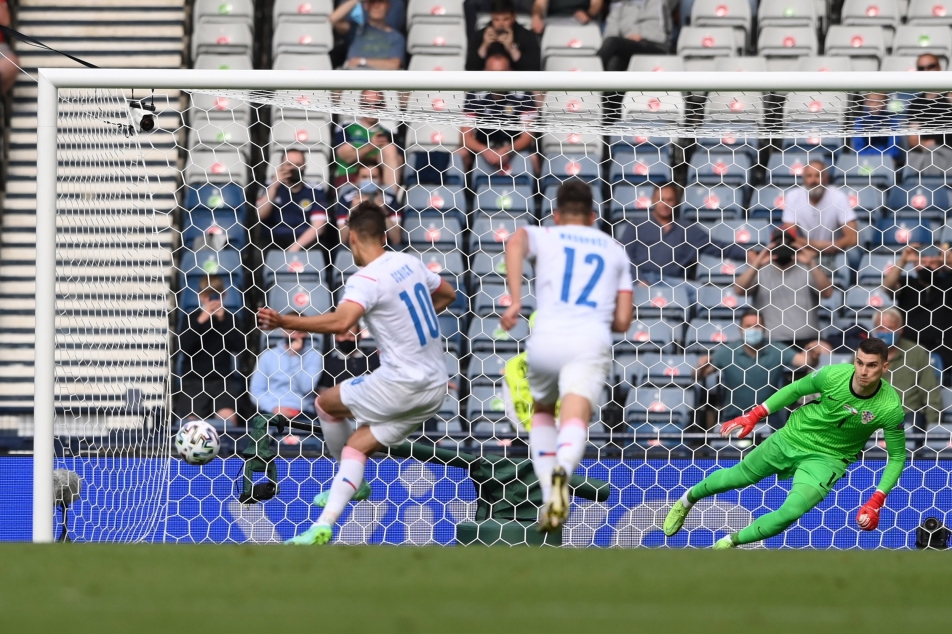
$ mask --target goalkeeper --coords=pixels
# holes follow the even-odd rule
[[[888,453],[888,462],[876,491],[857,514],[857,525],[867,532],[877,527],[881,508],[887,495],[899,480],[905,461],[904,413],[898,392],[881,377],[888,369],[888,346],[880,339],[867,339],[860,343],[853,363],[828,366],[783,388],[748,413],[725,423],[720,430],[723,437],[740,428],[739,438],[747,436],[758,421],[808,395],[819,394],[819,398],[795,410],[784,427],[761,444],[735,466],[715,472],[687,491],[674,505],[664,521],[663,530],[669,538],[680,530],[693,504],[703,498],[755,484],[772,475],[782,479],[793,478],[792,489],[781,507],[756,519],[750,526],[717,541],[713,549],[727,549],[776,536],[821,502],[878,429],[883,429]]]

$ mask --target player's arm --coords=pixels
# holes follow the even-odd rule
[[[633,311],[632,290],[619,290],[616,297],[616,305],[611,328],[613,332],[622,333],[626,332],[631,324],[633,316]]]
[[[258,322],[261,329],[268,330],[279,328],[296,331],[331,334],[347,331],[354,327],[365,312],[364,307],[354,301],[344,301],[336,310],[317,316],[307,316],[283,315],[272,309],[264,307],[258,309]]]
[[[528,254],[529,246],[529,236],[525,228],[519,228],[506,242],[505,251],[506,275],[508,288],[512,303],[503,314],[500,320],[502,328],[509,330],[515,326],[521,313],[523,268],[523,262]]]
[[[800,379],[780,389],[770,397],[762,404],[757,405],[747,413],[724,423],[721,429],[721,435],[725,437],[730,435],[735,429],[742,429],[737,438],[743,438],[753,431],[755,424],[770,414],[778,411],[798,401],[802,397],[820,392],[823,385],[824,371],[822,370]]]
[[[898,481],[904,468],[906,457],[906,440],[902,420],[898,424],[892,423],[883,429],[887,452],[887,464],[876,490],[870,498],[860,509],[857,515],[857,523],[861,529],[869,531],[876,529],[878,525],[881,509],[889,492],[894,488]]]
[[[456,298],[456,290],[445,280],[441,280],[440,286],[431,295],[432,302],[436,313],[440,313],[454,302]]]

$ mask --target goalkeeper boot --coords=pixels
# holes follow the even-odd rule
[[[315,523],[305,532],[286,541],[285,544],[296,545],[322,545],[327,544],[331,540],[333,532],[332,527],[328,525]]]
[[[361,485],[353,496],[352,501],[363,501],[369,499],[372,493],[372,490],[369,484],[364,480]],[[313,503],[314,505],[322,508],[326,506],[329,497],[330,489],[328,489],[318,494],[313,499]]]
[[[687,506],[679,499],[672,507],[666,517],[663,524],[663,532],[668,537],[674,536],[682,527],[686,518],[692,508]]]
[[[713,550],[732,549],[736,548],[736,545],[733,541],[730,535],[729,535],[722,538],[715,542],[713,546]]]
[[[545,532],[555,531],[562,527],[569,515],[569,497],[568,476],[564,468],[556,467],[552,474],[552,488],[550,501],[544,506],[540,515],[540,531]]]

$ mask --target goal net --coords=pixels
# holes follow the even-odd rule
[[[44,80],[56,84],[57,132],[39,146],[38,188],[55,186],[56,198],[38,204],[38,244],[55,233],[55,256],[37,264],[55,271],[55,299],[38,276],[37,335],[54,341],[52,365],[37,350],[37,483],[50,465],[77,472],[83,489],[62,523],[73,540],[267,543],[289,538],[316,518],[312,497],[329,486],[336,466],[324,450],[314,411],[315,394],[380,362],[368,331],[354,338],[259,331],[253,315],[259,306],[312,316],[333,309],[355,264],[346,244],[348,211],[362,200],[377,200],[389,216],[388,247],[415,254],[457,289],[457,301],[438,317],[450,377],[444,407],[400,449],[367,464],[372,499],[350,505],[334,538],[341,543],[444,544],[497,541],[489,524],[531,526],[538,490],[528,457],[521,381],[510,361],[524,350],[533,308],[534,263],[526,269],[525,319],[511,332],[500,330],[499,316],[511,302],[503,260],[506,239],[522,225],[552,226],[558,186],[572,178],[591,184],[599,227],[625,245],[633,265],[635,320],[627,333],[615,335],[612,368],[593,416],[575,505],[560,542],[572,546],[705,546],[781,505],[791,483],[771,477],[754,487],[702,501],[677,539],[665,540],[659,526],[670,504],[711,470],[733,465],[748,449],[784,425],[788,412],[771,415],[748,441],[724,440],[717,428],[785,384],[827,364],[852,362],[851,350],[866,336],[896,337],[893,379],[905,395],[909,463],[876,532],[859,532],[853,518],[885,467],[885,448],[878,434],[822,504],[765,547],[914,548],[917,528],[929,517],[947,522],[952,443],[947,364],[952,360],[939,290],[950,270],[940,263],[952,238],[948,225],[951,109],[937,73],[645,74],[329,73],[185,71],[179,80],[162,71],[45,71]],[[196,418],[213,424],[221,435],[221,458],[203,466],[188,465],[172,454],[171,437],[182,423]],[[54,431],[53,447],[42,445],[46,424]],[[296,427],[278,426],[275,412],[294,420]],[[51,501],[37,484],[38,509]],[[55,166],[42,162],[55,145]],[[38,318],[48,308],[56,324]]]

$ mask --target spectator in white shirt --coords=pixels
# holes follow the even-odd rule
[[[838,253],[845,252],[858,244],[858,234],[856,216],[845,193],[835,187],[829,186],[830,170],[822,160],[812,160],[802,171],[803,187],[793,189],[786,194],[782,221],[784,229],[795,228],[797,233],[793,246],[798,249],[808,246],[820,253],[823,266],[832,270],[833,259]]]

